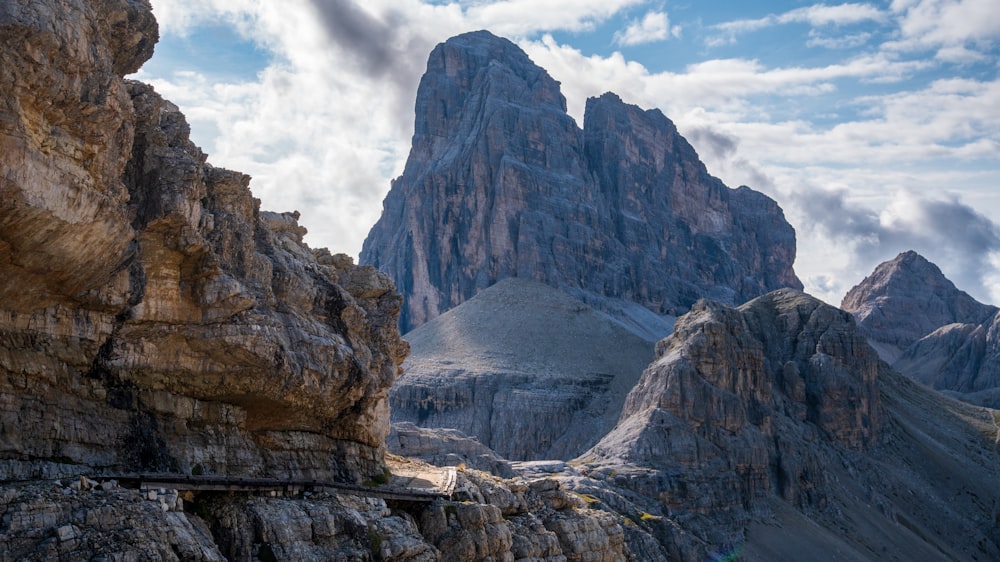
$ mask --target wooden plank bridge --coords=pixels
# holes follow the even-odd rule
[[[342,493],[400,501],[427,503],[440,499],[450,499],[455,489],[457,475],[454,467],[417,470],[403,470],[395,472],[387,484],[367,486],[348,483],[298,479],[286,479],[217,475],[190,475],[174,473],[137,473],[100,477],[101,480],[116,480],[122,487],[144,490],[169,489],[197,492],[266,493],[288,496],[293,496],[308,492]]]

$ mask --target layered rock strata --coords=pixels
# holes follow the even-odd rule
[[[773,200],[746,187],[732,190],[711,175],[670,120],[657,110],[644,111],[610,94],[588,100],[583,130],[568,114],[558,83],[510,42],[483,31],[453,37],[433,50],[418,90],[413,144],[403,174],[393,182],[380,218],[367,237],[359,260],[389,273],[406,300],[399,324],[404,333],[461,303],[503,278],[521,277],[557,287],[632,324],[634,315],[679,315],[704,295],[733,305],[780,287],[802,288],[792,269],[795,253],[794,232]],[[641,304],[645,313],[631,308],[628,303]]]
[[[460,473],[460,500],[439,500],[423,507],[401,503],[390,506],[382,499],[312,492],[302,497],[259,497],[228,494],[204,494],[178,500],[177,490],[134,491],[101,485],[87,491],[60,481],[0,488],[5,513],[0,523],[0,560],[37,561],[107,558],[128,560],[201,561],[244,560],[334,560],[430,562],[435,561],[513,560],[614,562],[637,558],[626,542],[622,516],[591,508],[579,495],[563,490],[558,482],[548,479],[504,480],[470,470]]]
[[[1000,502],[995,483],[997,455],[993,412],[965,406],[918,387],[881,362],[849,315],[797,291],[781,290],[734,308],[703,300],[677,322],[674,333],[657,345],[657,356],[628,397],[617,427],[574,463],[585,465],[589,479],[576,479],[574,486],[620,513],[642,508],[646,522],[663,528],[657,535],[663,549],[686,561],[738,552],[747,560],[802,558],[828,559],[832,548],[849,558],[981,559],[1000,554],[1000,532],[988,524]]]
[[[980,303],[949,281],[937,267],[915,252],[908,251],[878,266],[873,273],[850,291],[843,300],[842,308],[854,314],[873,346],[899,371],[927,385],[962,399],[996,408],[1000,405],[1000,311],[997,307]]]
[[[452,428],[474,437],[482,444],[510,460],[570,459],[589,448],[616,424],[626,395],[653,356],[653,344],[557,289],[532,281],[510,278],[500,282],[407,335],[412,352],[404,365],[404,372],[390,392],[393,422],[409,422],[425,427]]]
[[[245,175],[212,167],[190,139],[184,115],[145,84],[123,80],[151,54],[158,32],[147,2],[138,0],[29,2],[25,0],[0,5],[0,101],[0,152],[4,159],[0,207],[0,445],[0,478],[22,478],[88,470],[205,472],[359,480],[381,472],[388,421],[385,395],[407,350],[395,327],[401,299],[385,275],[304,245],[296,214],[260,212]]]

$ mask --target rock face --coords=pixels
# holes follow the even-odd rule
[[[880,264],[873,273],[848,292],[841,304],[842,309],[852,313],[867,332],[869,338],[887,361],[894,362],[904,350],[917,341],[940,327],[953,323],[980,324],[995,314],[999,309],[978,302],[947,279],[938,267],[912,250],[900,254],[894,259]]]
[[[212,167],[190,141],[184,116],[148,86],[121,78],[149,57],[158,32],[147,1],[36,1],[18,0],[0,5],[0,156],[4,161],[0,192],[0,426],[0,479],[37,477],[84,470],[130,471],[159,470],[360,480],[381,471],[388,420],[385,397],[407,349],[395,326],[402,301],[388,278],[369,267],[354,267],[348,258],[306,248],[295,215],[260,212],[245,175]]]
[[[1000,410],[1000,312],[980,324],[950,324],[937,329],[908,348],[894,364],[896,369],[931,387],[957,398]]]
[[[0,3],[0,435],[0,560],[408,560],[623,560],[626,552],[619,517],[590,509],[550,481],[538,493],[525,481],[504,481],[470,473],[460,486],[466,501],[439,501],[428,508],[390,507],[382,499],[330,494],[276,497],[170,490],[133,491],[75,476],[137,471],[358,481],[384,475],[388,390],[408,349],[396,326],[402,300],[388,277],[369,266],[355,267],[348,257],[305,247],[296,214],[260,212],[244,174],[214,168],[190,141],[184,116],[145,84],[122,80],[149,56],[158,30],[145,0],[17,0]]]
[[[552,479],[505,480],[469,470],[459,473],[460,500],[439,500],[425,506],[389,505],[382,499],[318,492],[296,498],[206,494],[180,499],[176,490],[135,491],[99,486],[86,491],[57,481],[0,488],[4,513],[0,523],[0,561],[88,560],[103,557],[126,560],[203,561],[244,560],[339,560],[419,562],[497,560],[537,560],[543,562],[610,562],[651,559],[637,556],[625,542],[622,516],[590,507],[580,496],[563,489]]]
[[[660,546],[677,559],[700,560],[722,553],[741,552],[741,559],[830,559],[832,551],[849,559],[983,559],[1000,554],[1000,533],[989,521],[995,516],[1000,494],[995,487],[997,454],[993,441],[997,431],[991,412],[963,405],[921,388],[892,371],[867,344],[850,315],[794,290],[782,290],[757,298],[735,309],[705,300],[676,322],[674,333],[657,345],[657,357],[627,398],[618,426],[576,462],[584,462],[592,481],[578,480],[575,485],[621,513],[642,508],[645,523],[661,525]],[[961,506],[949,503],[960,496]]]
[[[511,278],[501,281],[470,300],[407,334],[412,352],[390,394],[393,422],[408,422],[427,427],[452,428],[474,437],[509,460],[569,459],[586,450],[615,425],[625,397],[651,359],[654,345],[557,289],[531,281]]]
[[[673,486],[658,491],[671,509],[694,503],[704,510],[734,509],[733,500],[745,503],[773,492],[792,502],[821,503],[825,500],[815,490],[822,487],[823,469],[807,443],[823,441],[851,450],[864,450],[876,440],[882,414],[877,386],[878,372],[888,370],[856,330],[849,315],[797,291],[783,290],[760,297],[735,310],[710,301],[701,301],[676,323],[674,333],[657,345],[657,358],[627,397],[618,426],[588,453],[598,458],[662,469],[697,469],[706,479],[689,478],[681,487]]]
[[[897,370],[923,383],[962,399],[996,408],[1000,404],[1000,309],[978,302],[952,284],[936,266],[911,250],[878,266],[873,274],[849,292],[842,303],[842,308],[853,313],[865,330],[869,340]]]
[[[420,427],[410,422],[401,422],[392,424],[392,430],[387,439],[387,447],[390,453],[411,458],[415,458],[436,466],[465,466],[486,472],[500,477],[509,478],[515,475],[511,463],[481,443],[474,437],[470,437],[455,429],[445,428],[430,428]]]
[[[433,50],[417,93],[415,131],[407,165],[385,199],[383,214],[366,239],[360,260],[387,272],[407,299],[399,322],[403,333],[430,320],[505,277],[520,277],[559,287],[598,309],[627,317],[633,313],[622,303],[637,303],[659,315],[679,315],[703,295],[734,305],[779,287],[802,288],[792,269],[795,253],[794,232],[773,200],[744,186],[733,191],[708,173],[691,146],[659,110],[644,111],[610,94],[588,100],[583,130],[569,117],[558,84],[511,42],[482,31],[454,37]]]

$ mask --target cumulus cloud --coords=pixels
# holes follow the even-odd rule
[[[849,193],[843,190],[831,191],[814,189],[793,194],[788,200],[802,216],[802,229],[817,231],[833,243],[850,249],[842,276],[855,277],[838,284],[829,277],[819,277],[816,281],[827,291],[833,290],[841,294],[871,272],[878,263],[891,259],[901,252],[913,249],[937,265],[957,286],[984,302],[996,302],[999,286],[995,285],[995,269],[988,256],[1000,255],[1000,226],[954,196],[942,199],[927,198],[906,190],[897,191],[881,212],[850,201]]]
[[[632,20],[624,30],[615,33],[614,38],[615,43],[621,46],[630,46],[664,40],[671,36],[678,37],[682,31],[678,25],[671,28],[668,15],[664,12],[656,12],[650,11],[640,20]]]
[[[513,39],[561,84],[572,116],[581,122],[586,98],[611,90],[643,108],[660,108],[694,144],[712,172],[731,186],[747,184],[776,198],[797,230],[800,243],[796,268],[810,291],[834,304],[878,263],[912,247],[936,263],[959,285],[983,300],[1000,301],[1000,275],[992,274],[996,230],[983,213],[998,206],[995,194],[1000,147],[1000,85],[995,70],[925,80],[946,61],[975,65],[996,36],[977,21],[942,29],[958,15],[973,18],[982,4],[971,0],[897,0],[884,11],[867,4],[816,5],[708,31],[727,33],[792,23],[807,23],[815,46],[844,49],[841,59],[821,64],[779,64],[752,58],[703,59],[680,70],[654,72],[620,53],[587,55],[547,33],[558,30],[582,33],[613,21],[643,3],[639,0],[506,0],[494,2],[427,2],[419,0],[196,0],[152,0],[164,34],[182,35],[196,25],[227,23],[271,54],[266,70],[242,82],[188,71],[168,76],[140,76],[181,107],[214,164],[244,171],[254,177],[251,187],[267,209],[301,211],[310,244],[355,254],[378,215],[391,178],[402,169],[412,132],[414,93],[427,56],[435,44],[461,32],[485,28]],[[677,27],[656,9],[630,23],[655,35]],[[843,26],[869,22],[880,24],[881,32],[835,33]],[[893,83],[862,96],[845,89],[845,84]],[[892,30],[894,42],[856,54],[851,49],[886,36]],[[944,189],[964,189],[961,199],[940,196]],[[974,225],[971,231],[955,231],[958,224]]]
[[[397,67],[398,55],[391,47],[392,28],[391,21],[384,21],[367,12],[350,0],[312,0],[311,3],[315,8],[327,30],[331,40],[346,51],[353,53],[369,74],[380,77]]]
[[[700,149],[699,153],[710,153],[714,158],[721,159],[731,158],[736,152],[738,145],[738,139],[725,133],[717,131],[708,126],[699,126],[685,130],[685,138],[694,145]]]
[[[901,39],[888,45],[892,48],[904,51],[948,47],[965,47],[978,46],[984,49],[995,44],[1000,37],[1000,26],[997,22],[997,6],[995,0],[894,0],[889,8],[898,19]]]

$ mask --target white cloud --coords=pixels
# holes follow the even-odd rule
[[[850,25],[870,21],[880,22],[886,20],[886,14],[876,7],[869,4],[849,3],[831,6],[819,4],[799,8],[780,14],[770,14],[761,18],[736,20],[715,25],[713,29],[723,32],[723,36],[714,36],[709,39],[710,44],[732,43],[737,35],[779,25],[795,23],[805,23],[814,27]]]
[[[890,8],[899,18],[899,26],[903,37],[902,46],[915,48],[944,45],[960,45],[967,42],[992,42],[1000,38],[1000,12],[995,0],[913,0],[903,1],[895,0]]]
[[[351,21],[326,22],[310,0],[265,1],[258,0],[152,0],[164,33],[179,34],[199,23],[226,21],[274,54],[269,66],[252,81],[226,84],[193,72],[154,77],[155,88],[182,108],[213,163],[252,174],[251,188],[269,210],[300,210],[310,244],[356,254],[379,212],[391,178],[402,170],[412,132],[414,94],[428,54],[435,44],[461,32],[485,28],[515,38],[532,59],[560,81],[572,116],[582,120],[585,98],[613,90],[630,103],[662,110],[698,148],[709,169],[730,185],[748,184],[776,197],[799,232],[799,258],[796,267],[810,291],[834,304],[878,262],[893,257],[887,239],[902,244],[920,229],[902,219],[912,209],[1000,209],[996,166],[972,164],[1000,160],[1000,79],[954,77],[913,87],[907,79],[936,68],[933,61],[908,57],[902,47],[931,49],[941,59],[976,62],[990,36],[977,24],[941,31],[927,14],[937,14],[943,23],[959,12],[971,16],[976,2],[898,1],[885,13],[868,4],[816,5],[757,20],[743,26],[803,22],[818,27],[882,20],[889,14],[907,21],[892,47],[824,65],[769,65],[754,59],[703,60],[676,72],[654,72],[620,54],[583,56],[581,50],[537,33],[552,30],[584,32],[640,3],[634,0],[576,2],[568,0],[425,4],[417,0],[372,0],[352,5]],[[811,195],[845,210],[829,216],[856,235],[847,243],[826,229],[811,228],[809,210],[796,196]],[[818,46],[850,48],[872,39],[863,33],[838,37],[820,28],[809,35]],[[666,15],[653,11],[633,23],[653,35],[675,32]],[[331,26],[349,25],[379,33],[350,40],[330,34]],[[876,95],[858,96],[843,87],[877,81],[888,84]],[[936,195],[957,185],[967,190],[954,205]],[[822,125],[817,117],[842,111],[837,125]],[[993,290],[986,273],[972,290]],[[906,197],[938,204],[906,206]],[[948,247],[940,239],[925,239],[927,246]],[[837,106],[813,107],[820,100],[833,99]],[[883,221],[878,212],[889,207],[896,210]],[[939,264],[961,287],[962,278]],[[872,234],[864,235],[865,219]]]
[[[859,47],[868,43],[872,37],[871,33],[864,32],[847,35],[840,35],[830,36],[819,33],[815,29],[810,31],[808,40],[805,46],[812,47],[821,47],[829,49],[849,49]]]
[[[654,12],[650,11],[640,20],[632,20],[624,30],[615,33],[614,38],[615,43],[621,46],[631,46],[665,40],[670,36],[679,37],[681,31],[679,25],[671,28],[668,15],[664,12]]]
[[[521,36],[544,30],[586,31],[593,29],[594,25],[605,20],[618,13],[625,8],[642,3],[646,0],[507,0],[496,2],[483,2],[474,4],[466,10],[465,15],[471,25],[489,29],[497,34]]]

